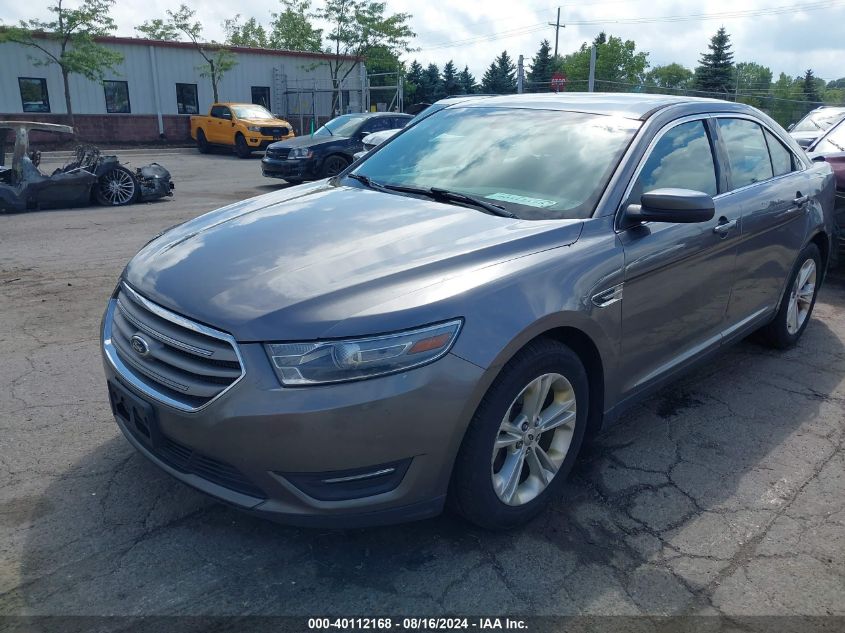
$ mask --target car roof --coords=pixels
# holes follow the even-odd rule
[[[389,116],[391,117],[412,118],[411,116],[403,113],[391,112],[364,112],[362,113],[349,113],[350,115],[354,115],[363,118],[370,118],[385,117]]]
[[[497,107],[570,111],[619,116],[633,119],[644,120],[657,111],[670,106],[688,104],[709,104],[713,109],[744,110],[751,110],[750,106],[721,100],[683,96],[655,94],[627,93],[551,93],[506,95],[477,100],[471,100],[460,103],[461,107],[476,108]]]

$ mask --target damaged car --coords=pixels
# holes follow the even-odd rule
[[[173,195],[174,186],[169,172],[159,164],[153,163],[132,170],[112,155],[104,155],[94,145],[80,145],[75,148],[73,160],[49,175],[40,170],[41,151],[29,151],[29,132],[34,131],[62,134],[74,134],[71,126],[32,122],[0,121],[0,135],[11,129],[16,134],[11,167],[5,166],[5,151],[0,146],[0,212],[13,212],[82,206],[95,203],[105,206],[121,206],[141,201],[149,201]]]

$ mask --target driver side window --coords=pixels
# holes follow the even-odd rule
[[[680,188],[703,192],[713,196],[717,195],[718,191],[716,172],[711,143],[703,121],[699,120],[680,124],[670,129],[663,135],[652,149],[632,189],[626,204],[640,204],[642,194],[660,188]]]

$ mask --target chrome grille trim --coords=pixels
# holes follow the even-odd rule
[[[192,321],[145,299],[122,281],[109,303],[103,323],[103,351],[109,363],[122,379],[138,391],[156,401],[181,411],[197,412],[210,405],[242,380],[246,373],[242,355],[234,337],[226,333]],[[196,363],[210,363],[207,373],[186,372],[184,366],[170,364],[158,357],[153,357],[152,362],[144,363],[130,354],[127,341],[122,340],[123,333],[116,326],[114,317],[118,314],[124,321],[121,327],[125,329],[127,323],[158,341],[184,353],[195,355]],[[223,371],[211,364],[217,361],[209,357],[216,352],[179,341],[134,318],[125,305],[121,305],[120,293],[125,293],[130,303],[134,303],[159,318],[193,333],[195,337],[206,337],[222,343],[217,350],[229,357],[220,360],[232,366]],[[207,379],[201,388],[207,395],[189,394],[191,387],[180,383],[179,378],[198,386],[203,377]],[[228,377],[221,379],[220,373],[234,373],[230,383]],[[176,376],[165,376],[155,369],[166,370]],[[185,393],[186,400],[179,399],[179,393]],[[209,341],[209,347],[216,347]],[[221,388],[217,391],[215,384]]]

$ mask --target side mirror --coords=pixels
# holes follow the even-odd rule
[[[715,216],[715,204],[711,196],[702,192],[684,189],[664,188],[650,191],[642,195],[640,205],[632,204],[627,207],[624,214],[626,220],[631,224],[642,222],[697,223],[709,221]]]
[[[789,124],[788,128],[787,126],[787,131],[791,131],[795,126],[795,124],[793,123],[791,124]]]

